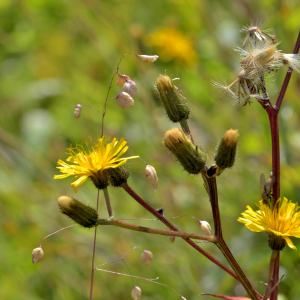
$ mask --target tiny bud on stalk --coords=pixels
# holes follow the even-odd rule
[[[142,254],[141,259],[142,263],[147,266],[151,265],[153,257],[153,256],[152,252],[148,251],[149,250],[144,250]]]
[[[116,80],[116,82],[117,86],[121,87],[122,89],[127,80],[130,80],[130,77],[126,75],[119,75]]]
[[[131,97],[135,97],[137,91],[137,87],[135,81],[131,80],[127,80],[123,87],[124,92],[128,93]]]
[[[163,142],[166,147],[174,154],[180,163],[187,172],[191,174],[198,174],[204,169],[206,162],[207,157],[204,152],[203,152],[195,146],[183,132],[183,131],[178,128],[173,128],[165,133],[165,137]]]
[[[156,171],[154,167],[150,165],[147,165],[145,171],[147,179],[148,177],[149,179],[152,184],[153,189],[157,189],[158,187],[158,177]]]
[[[139,300],[141,297],[142,291],[140,287],[136,286],[134,286],[134,288],[131,293],[132,298],[135,300]]]
[[[145,62],[153,62],[155,61],[160,57],[156,55],[151,56],[145,55],[136,55],[138,58]]]
[[[169,239],[169,240],[172,245],[175,241],[176,237],[174,236],[170,236]]]
[[[128,108],[134,106],[134,101],[131,96],[128,93],[124,92],[120,92],[116,98],[115,98],[117,102],[117,105],[122,108]]]
[[[42,248],[40,247],[36,248],[35,248],[32,253],[32,263],[37,263],[41,261],[42,260],[44,256],[44,252]]]
[[[80,118],[81,114],[82,105],[81,104],[77,104],[77,105],[74,112],[74,117],[77,118],[75,119]]]
[[[181,298],[181,300],[186,300],[186,298],[182,296],[180,296]]]
[[[206,234],[204,235],[211,236],[211,227],[209,223],[205,221],[199,221],[201,230]]]

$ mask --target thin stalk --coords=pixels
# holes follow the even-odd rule
[[[180,231],[163,216],[159,213],[139,196],[129,187],[127,183],[126,183],[122,185],[123,189],[134,199],[147,210],[153,215],[166,225],[167,227],[173,231]],[[195,249],[226,272],[229,274],[238,281],[240,282],[240,280],[236,274],[231,270],[224,265],[208,253],[205,251],[194,242],[188,238],[181,237]]]
[[[95,271],[94,266],[95,255],[96,241],[97,230],[97,226],[95,226],[94,238],[93,249],[92,266],[91,278],[90,295],[90,300],[92,300],[93,288],[94,272]],[[98,214],[99,198],[99,191],[98,189],[97,198],[97,206],[96,210]]]
[[[109,219],[113,219],[114,217],[112,210],[111,204],[107,188],[104,188],[103,190],[105,198],[107,208],[109,216]]]
[[[201,235],[192,233],[189,233],[177,231],[170,231],[157,229],[149,228],[141,226],[125,223],[118,220],[104,219],[98,219],[97,224],[98,225],[110,225],[120,227],[126,229],[147,233],[160,235],[169,236],[182,237],[187,238],[191,238],[199,240],[203,240],[209,242],[216,242],[216,238],[212,236]]]
[[[278,288],[279,276],[280,258],[280,253],[278,250],[277,255],[275,258],[274,264],[273,281],[271,281],[271,288],[272,292],[270,298],[270,300],[277,300],[278,298]]]
[[[274,281],[273,274],[274,276],[274,268],[275,262],[277,255],[278,251],[274,251],[273,249],[271,256],[269,269],[269,273],[267,287],[264,296],[263,300],[267,300],[271,291],[271,282]]]
[[[189,127],[187,120],[184,120],[180,122],[181,127],[185,134],[189,136],[191,140],[191,141],[194,145],[194,141]]]

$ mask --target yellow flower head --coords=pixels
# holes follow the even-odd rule
[[[289,247],[295,250],[297,249],[292,242],[288,236],[292,236],[300,238],[300,219],[299,206],[284,198],[280,205],[280,198],[277,202],[273,210],[269,206],[264,204],[262,199],[258,204],[259,210],[255,212],[250,206],[247,206],[247,210],[242,214],[243,218],[239,217],[238,221],[245,224],[246,227],[252,231],[257,232],[265,232],[269,233],[270,237],[269,244],[271,248],[270,242],[274,237],[277,241],[281,241],[285,244],[283,240],[287,243]],[[280,249],[274,249],[275,250],[282,250]]]
[[[57,168],[65,175],[55,175],[53,179],[61,179],[73,175],[78,179],[71,183],[74,187],[75,192],[77,192],[77,187],[84,183],[89,176],[94,183],[99,181],[102,182],[105,176],[103,176],[103,171],[106,169],[119,167],[126,163],[128,159],[138,158],[140,156],[133,156],[125,158],[120,158],[120,156],[126,152],[128,148],[127,143],[122,137],[119,142],[115,137],[111,143],[108,144],[109,138],[98,138],[97,143],[93,144],[91,139],[92,148],[90,149],[88,144],[86,141],[85,143],[87,151],[83,145],[78,145],[74,148],[71,147],[67,149],[69,156],[66,161],[74,164],[69,164],[59,159]]]

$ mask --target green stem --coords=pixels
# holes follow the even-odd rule
[[[104,188],[103,190],[105,198],[107,208],[109,216],[109,219],[113,219],[114,217],[112,210],[112,209],[109,196],[107,188]]]
[[[194,145],[194,141],[189,127],[187,120],[182,120],[184,121],[180,121],[180,124],[182,129],[186,135],[188,135],[191,140],[191,141]]]

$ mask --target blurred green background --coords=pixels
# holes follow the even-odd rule
[[[212,223],[209,201],[200,178],[185,173],[161,142],[166,130],[174,126],[167,118],[154,92],[155,79],[165,71],[173,78],[181,78],[176,83],[192,111],[190,123],[196,143],[206,149],[211,165],[215,147],[225,131],[231,128],[240,130],[240,142],[238,159],[233,169],[225,172],[218,179],[218,183],[224,236],[237,260],[255,287],[262,293],[267,280],[270,252],[265,235],[251,232],[236,220],[249,203],[253,208],[260,198],[259,177],[262,172],[267,175],[271,168],[270,143],[270,132],[266,113],[258,103],[245,107],[225,101],[210,84],[210,78],[234,81],[239,71],[239,56],[232,48],[239,45],[244,36],[239,30],[254,20],[266,21],[281,42],[279,47],[285,53],[292,53],[298,33],[300,9],[298,1],[248,0],[227,1],[165,0],[140,1],[54,0],[0,0],[0,210],[1,218],[0,293],[1,299],[17,300],[30,299],[88,299],[92,249],[93,231],[76,227],[62,231],[43,242],[44,260],[37,265],[31,264],[31,253],[40,243],[44,236],[73,223],[59,212],[56,198],[61,195],[76,196],[70,184],[74,179],[53,180],[53,174],[60,174],[56,168],[57,159],[66,159],[65,148],[101,134],[101,114],[84,106],[81,119],[74,119],[73,114],[76,105],[80,103],[102,110],[112,73],[122,55],[129,52],[160,55],[160,59],[154,63],[146,63],[128,55],[121,64],[122,71],[136,81],[138,88],[134,108],[121,110],[113,99],[108,102],[105,123],[105,135],[120,138],[124,136],[130,146],[127,155],[138,155],[156,168],[159,178],[159,189],[154,192],[145,177],[143,165],[130,165],[132,174],[129,185],[156,208],[164,207],[166,217],[189,215]],[[187,299],[198,299],[198,295],[205,292],[232,295],[245,295],[241,285],[181,240],[171,244],[168,238],[127,231],[119,228],[102,227],[98,229],[96,265],[116,259],[135,246],[141,246],[126,257],[126,262],[133,275],[150,278],[159,277],[159,282],[171,286]],[[280,114],[282,168],[281,187],[282,195],[294,201],[299,201],[300,183],[300,128],[299,74],[293,74]],[[97,271],[95,275],[94,299],[131,299],[132,282],[130,278]],[[286,274],[279,288],[281,300],[299,300],[299,252],[287,248],[282,252],[280,275]],[[116,218],[150,218],[152,217],[122,190],[109,189]],[[141,280],[133,279],[134,283],[143,289],[142,299],[178,299],[177,295],[170,289]],[[90,181],[78,188],[77,198],[93,206],[96,202],[96,191]],[[286,71],[282,68],[268,82],[269,91],[274,104]],[[173,220],[182,231],[201,233],[196,221],[187,217]],[[153,263],[149,268],[140,264],[141,249],[151,250],[154,255]],[[227,265],[216,247],[210,244],[202,244],[203,248]],[[126,273],[130,271],[119,261],[106,267],[111,270]],[[165,229],[163,225],[153,221],[131,221],[135,224]],[[107,214],[102,195],[100,203],[100,216],[106,218]],[[113,83],[110,96],[114,97],[122,90]],[[299,241],[293,238],[295,245],[300,247]],[[213,299],[209,295],[202,299]]]

